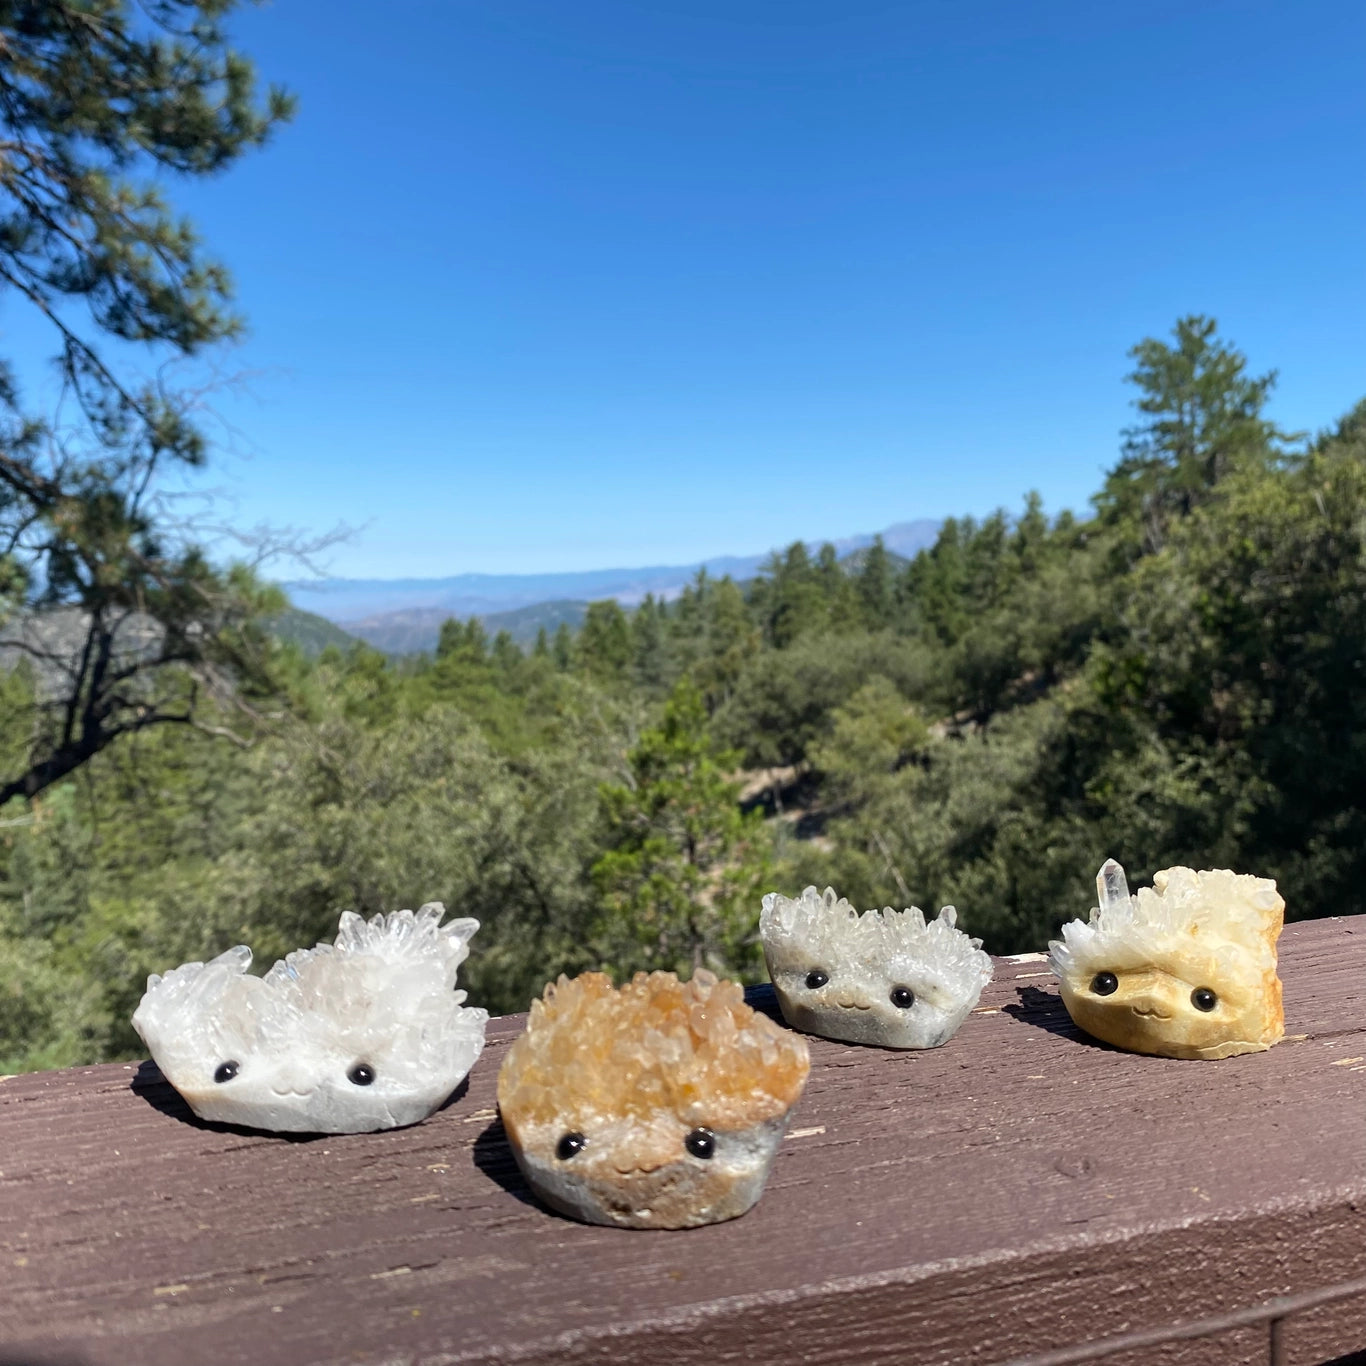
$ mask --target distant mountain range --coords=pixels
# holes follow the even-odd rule
[[[574,628],[581,622],[587,601],[613,598],[630,607],[652,592],[657,598],[674,598],[704,567],[709,575],[744,580],[754,577],[770,557],[771,553],[720,557],[685,565],[517,575],[464,574],[440,579],[331,579],[290,582],[283,585],[296,607],[326,619],[387,653],[400,654],[433,649],[443,620],[480,616],[491,634],[506,628],[520,644],[530,643],[543,624],[551,634],[562,620]],[[935,519],[896,523],[880,533],[888,549],[907,559],[934,542],[940,524]],[[875,535],[867,533],[832,541],[841,560],[869,547]],[[814,553],[822,542],[810,542],[809,549]]]

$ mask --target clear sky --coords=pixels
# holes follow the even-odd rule
[[[252,333],[223,363],[251,373],[252,399],[217,399],[241,437],[212,478],[235,495],[240,521],[364,527],[330,558],[336,574],[386,577],[669,563],[875,529],[897,520],[1016,507],[1032,486],[1051,508],[1085,508],[1129,418],[1125,350],[1186,312],[1212,313],[1257,369],[1281,370],[1273,415],[1288,427],[1324,427],[1366,392],[1366,8],[1359,0],[942,0],[278,0],[235,21],[242,47],[300,99],[297,121],[220,181],[175,192],[233,270]]]

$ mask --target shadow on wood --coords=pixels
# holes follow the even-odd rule
[[[475,1139],[471,1152],[474,1166],[503,1190],[524,1204],[533,1205],[537,1203],[516,1162],[501,1119],[495,1118]]]
[[[1005,1004],[1002,1008],[1003,1013],[1020,1022],[1087,1046],[1113,1052],[1121,1052],[1110,1045],[1094,1038],[1078,1027],[1071,1019],[1059,994],[1055,992],[1046,992],[1034,986],[1016,987],[1017,1002]]]

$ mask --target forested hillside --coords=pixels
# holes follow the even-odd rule
[[[516,1011],[558,971],[708,966],[752,979],[763,972],[754,932],[762,892],[830,882],[863,906],[952,903],[995,952],[1039,948],[1062,919],[1087,913],[1098,863],[1114,854],[1137,881],[1174,862],[1230,867],[1278,878],[1293,918],[1360,909],[1366,834],[1366,403],[1315,439],[1283,435],[1264,416],[1272,377],[1256,377],[1202,318],[1134,349],[1137,419],[1088,516],[1050,515],[1032,497],[1015,513],[946,522],[934,547],[900,563],[877,544],[850,567],[796,543],[745,586],[702,576],[674,602],[592,603],[577,635],[564,626],[526,649],[473,623],[447,622],[435,656],[395,662],[364,646],[326,649],[315,661],[290,644],[268,645],[269,697],[254,676],[258,730],[169,724],[128,733],[39,795],[0,808],[0,1067],[9,1070],[137,1054],[127,1021],[148,973],[246,941],[263,960],[332,933],[340,910],[387,911],[436,899],[483,922],[467,972],[473,1002]],[[6,772],[23,770],[32,742],[32,671],[22,665],[0,677],[0,740]]]

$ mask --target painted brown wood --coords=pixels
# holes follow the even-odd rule
[[[0,1366],[121,1365],[462,1366],[467,1363],[870,1366],[874,1363],[989,1363],[1138,1328],[1199,1317],[1366,1274],[1366,916],[1289,926],[1281,943],[1289,1038],[1269,1053],[1206,1064],[1135,1057],[1089,1042],[1069,1025],[1042,960],[1002,960],[979,1010],[945,1049],[905,1055],[812,1040],[813,1074],[760,1206],[737,1222],[676,1234],[578,1226],[535,1205],[517,1175],[494,1111],[495,1071],[522,1018],[497,1020],[470,1082],[442,1112],[416,1128],[376,1135],[291,1139],[199,1124],[148,1065],[109,1065],[0,1081]],[[1309,1312],[1286,1325],[1290,1366],[1310,1366],[1366,1347],[1366,1296]],[[1113,1366],[1266,1362],[1266,1333],[1242,1328],[1204,1341],[1112,1357]]]

